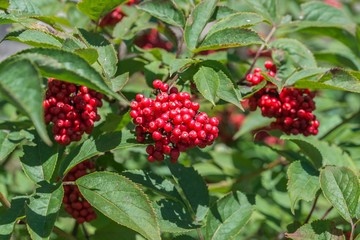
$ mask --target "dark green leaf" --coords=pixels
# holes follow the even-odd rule
[[[79,31],[84,41],[87,43],[88,47],[94,48],[97,50],[98,54],[98,58],[97,60],[102,68],[104,73],[107,78],[110,78],[114,76],[117,70],[117,61],[118,63],[117,53],[115,50],[114,45],[112,44],[105,38],[100,34],[95,33],[91,33],[83,29],[79,29]]]
[[[177,8],[171,0],[153,0],[151,1],[145,1],[138,6],[140,9],[146,12],[168,24],[183,27],[185,23],[185,18],[182,12],[178,9]]]
[[[62,45],[61,41],[60,40],[49,33],[44,31],[28,29],[29,30],[16,31],[18,32],[12,32],[8,34],[4,37],[4,40],[9,40],[16,41],[27,44],[31,46],[40,47],[61,47]]]
[[[119,224],[127,227],[139,233],[148,239],[155,240],[160,240],[160,234],[159,227],[154,210],[148,198],[147,197],[136,184],[124,177],[114,173],[104,172],[96,172],[84,176],[76,180],[76,183],[81,193],[91,205],[108,217]]]
[[[224,28],[214,32],[211,34],[207,35],[205,39],[201,43],[198,48],[195,49],[194,52],[198,52],[206,50],[215,50],[228,48],[232,48],[251,45],[258,44],[262,44],[262,40],[256,32],[249,29],[242,28],[236,27],[231,28]]]
[[[119,5],[127,1],[125,0],[99,0],[95,1],[91,0],[83,0],[77,4],[79,10],[84,13],[88,16],[93,20],[97,21],[100,17],[106,14]]]
[[[285,233],[286,237],[291,239],[298,240],[305,240],[303,239],[312,240],[344,240],[344,238],[342,230],[338,229],[337,229],[335,224],[327,220],[318,220],[311,223],[306,224],[299,228],[296,232],[292,233]]]
[[[7,158],[16,148],[18,146],[25,140],[29,138],[28,137],[25,133],[27,133],[24,131],[7,133],[3,131],[0,131],[0,162],[1,162]]]
[[[181,200],[181,196],[180,195],[176,189],[174,184],[169,180],[154,174],[150,172],[145,172],[141,170],[134,170],[130,171],[131,170],[120,173],[123,175],[139,185],[150,189],[164,196],[169,198]]]
[[[254,209],[253,205],[249,202],[245,194],[238,191],[237,192],[231,193],[220,199],[211,207],[210,212],[207,218],[206,229],[206,239],[216,240],[220,240],[235,239],[239,238],[239,233],[249,220],[251,216]]]
[[[184,35],[185,42],[188,48],[191,50],[195,49],[197,47],[199,38],[204,28],[211,17],[215,9],[216,5],[218,1],[216,0],[209,0],[207,1],[203,1],[198,4],[193,11],[187,20],[185,28]]]
[[[235,105],[241,109],[243,109],[241,103],[240,105],[241,97],[239,93],[241,92],[236,90],[233,83],[224,72],[220,71],[218,71],[219,81],[219,86],[217,92],[217,96],[221,99],[225,101],[229,102]]]
[[[199,174],[194,168],[189,168],[185,167],[180,164],[169,164],[169,168],[173,176],[177,181],[186,198],[186,201],[188,201],[195,215],[194,218],[195,223],[201,222],[205,217],[207,213],[209,206],[209,195],[207,187],[203,179]]]
[[[7,209],[3,212],[0,213],[0,239],[4,240],[11,239],[11,234],[13,233],[14,229],[14,225],[18,219],[24,216],[25,214],[25,204],[28,199],[27,197],[17,197],[12,199],[11,204],[11,208]]]
[[[30,202],[26,206],[26,211],[27,227],[31,237],[31,239],[35,240],[40,239],[49,239],[62,203],[64,191],[61,183],[56,186],[44,183],[44,185],[37,189],[35,194],[30,198]]]
[[[202,66],[193,77],[195,83],[197,88],[202,95],[203,95],[205,99],[209,100],[214,106],[220,82],[219,76],[216,71],[209,67]]]
[[[291,210],[294,214],[294,211],[296,204],[299,200],[311,201],[314,199],[317,192],[320,188],[319,179],[319,172],[310,165],[309,163],[301,161],[298,161],[291,163],[287,171],[288,181],[287,187],[290,199],[291,205]]]
[[[28,115],[33,122],[37,131],[43,140],[49,145],[51,145],[51,141],[48,136],[44,121],[44,116],[42,104],[43,98],[41,83],[42,79],[36,67],[27,59],[11,60],[8,59],[0,64],[0,92],[7,97],[9,101],[19,109]]]
[[[358,177],[354,172],[349,169],[345,167],[328,166],[320,172],[320,183],[323,193],[327,199],[343,218],[348,222],[352,224],[353,223],[352,218],[356,216],[356,211],[358,207],[359,198],[360,194],[360,186],[359,182]]]
[[[51,147],[47,146],[42,140],[36,137],[34,140],[35,146],[27,146],[29,145],[23,147],[24,154],[20,159],[22,163],[23,169],[25,173],[30,179],[36,183],[43,181],[50,181],[50,180],[55,169],[58,158],[58,146],[54,145]]]

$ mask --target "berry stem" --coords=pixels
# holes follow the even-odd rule
[[[319,194],[317,195],[316,196],[312,205],[312,207],[304,223],[304,224],[308,223],[308,222],[310,219],[315,209],[318,199],[320,195]]]
[[[324,214],[321,218],[321,220],[324,220],[332,210],[333,208],[333,206],[331,206]]]
[[[90,240],[90,236],[84,224],[81,224],[82,229],[86,240]]]
[[[11,206],[10,202],[9,202],[5,196],[0,192],[0,201],[3,206],[7,208],[10,208]]]
[[[253,69],[257,61],[260,56],[261,53],[264,49],[274,34],[277,28],[275,27],[277,26],[273,26],[272,28],[265,39],[263,43],[260,47],[256,53],[256,54],[250,67],[246,73],[245,72],[244,78],[239,81],[238,82],[239,85],[245,78]]]

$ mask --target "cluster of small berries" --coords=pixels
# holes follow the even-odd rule
[[[119,6],[109,13],[102,18],[99,24],[100,27],[111,26],[113,26],[120,22],[125,15],[122,10],[120,6]],[[133,5],[139,2],[139,0],[129,0],[127,3],[128,7],[129,6]]]
[[[96,214],[88,201],[84,199],[77,186],[75,185],[64,185],[64,195],[63,202],[66,210],[72,217],[76,219],[78,223],[90,222],[92,220],[96,219]],[[89,161],[85,161],[80,163],[70,170],[65,177],[63,181],[74,181],[79,178],[85,175],[95,171],[95,166],[93,162]]]
[[[186,92],[179,92],[176,87],[169,88],[168,84],[164,83],[159,80],[153,80],[153,86],[158,92],[156,99],[147,98],[141,94],[137,94],[135,100],[131,102],[131,109],[130,114],[136,127],[136,138],[138,142],[144,142],[147,138],[152,139],[154,143],[147,146],[146,151],[149,155],[147,159],[151,162],[164,160],[164,155],[169,155],[172,162],[176,162],[180,154],[190,148],[197,146],[201,148],[211,145],[218,136],[218,126],[219,122],[216,117],[209,118],[206,113],[198,111],[200,106],[199,104],[190,100],[190,94]]]
[[[259,107],[264,117],[276,118],[275,122],[271,123],[271,128],[280,130],[287,134],[302,134],[305,136],[314,135],[318,134],[319,121],[316,120],[316,116],[312,113],[315,109],[315,103],[313,100],[315,94],[308,89],[284,88],[279,94],[272,84],[268,84],[266,87],[257,92],[249,98],[249,107],[250,111],[255,111],[257,107]],[[253,74],[247,74],[246,79],[255,86],[265,79],[261,73],[263,71],[259,68],[255,68]],[[276,66],[270,61],[265,61],[265,67],[268,71],[265,73],[274,78],[276,72]]]
[[[144,49],[161,48],[167,51],[171,51],[173,47],[173,44],[170,42],[163,39],[157,29],[150,29],[150,30],[145,32],[145,33],[136,38],[136,40],[134,42],[137,46]]]
[[[94,122],[100,120],[100,115],[97,114],[97,108],[102,106],[102,100],[103,95],[93,90],[91,90],[84,86],[80,86],[51,78],[48,81],[48,88],[46,92],[46,98],[43,102],[45,113],[45,121],[48,125],[51,121],[54,124],[52,129],[55,141],[63,145],[67,145],[73,141],[79,141],[84,133],[91,133],[94,125]]]

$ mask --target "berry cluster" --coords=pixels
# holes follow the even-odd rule
[[[150,29],[150,31],[148,31],[138,37],[137,38],[134,42],[137,46],[144,49],[161,48],[167,51],[168,51],[172,50],[173,46],[174,45],[170,42],[163,39],[157,29]]]
[[[113,26],[120,22],[125,15],[122,10],[120,6],[116,8],[111,12],[104,16],[101,20],[99,24],[100,27],[111,26]],[[138,0],[129,0],[127,3],[128,6],[134,5],[134,4],[138,3]]]
[[[48,81],[48,89],[46,92],[46,98],[43,102],[45,113],[45,121],[48,125],[51,121],[53,124],[52,130],[54,134],[55,141],[63,145],[67,145],[73,141],[79,141],[84,133],[91,133],[94,125],[94,122],[100,120],[100,115],[97,114],[97,108],[102,106],[102,100],[103,95],[93,90],[91,90],[84,86],[80,86],[51,78]]]
[[[96,214],[88,201],[84,199],[77,186],[75,185],[64,185],[64,195],[63,202],[65,206],[65,210],[74,218],[76,219],[78,223],[90,222],[92,220],[97,218]],[[63,181],[74,181],[79,178],[85,175],[95,171],[95,167],[92,161],[85,161],[80,163],[70,170],[65,177]]]
[[[258,107],[259,107],[264,117],[276,118],[276,121],[270,124],[272,129],[278,129],[288,134],[302,134],[305,136],[314,135],[318,134],[319,121],[316,120],[316,116],[312,113],[315,109],[315,104],[313,100],[315,94],[308,89],[284,88],[279,94],[271,83],[268,86],[255,93],[249,100],[249,107],[250,111],[254,111]],[[259,68],[255,68],[253,74],[249,74],[245,77],[252,85],[256,85],[265,79],[261,73],[263,71]],[[270,76],[274,77],[276,73],[276,66],[270,61],[265,61],[265,68],[269,71],[265,72]]]
[[[141,94],[137,94],[135,100],[131,102],[131,108],[130,115],[133,119],[134,124],[137,125],[135,130],[138,142],[144,142],[147,137],[155,142],[147,146],[146,151],[149,155],[147,159],[151,162],[164,160],[164,155],[169,155],[172,162],[176,162],[180,154],[188,149],[197,146],[201,148],[211,145],[218,136],[218,127],[219,122],[216,117],[209,118],[205,112],[199,112],[199,104],[190,100],[190,94],[186,92],[179,92],[176,87],[169,88],[168,84],[164,83],[157,79],[153,83],[154,88],[159,90],[156,99],[147,98]]]

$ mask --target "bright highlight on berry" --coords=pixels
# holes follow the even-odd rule
[[[159,91],[155,99],[147,98],[141,94],[137,94],[134,101],[131,102],[131,108],[130,115],[133,119],[135,126],[136,138],[138,142],[144,142],[146,139],[154,141],[154,145],[148,145],[145,151],[149,154],[148,159],[151,162],[164,160],[165,155],[169,155],[172,162],[176,162],[181,152],[185,152],[186,150],[197,146],[201,148],[211,145],[218,136],[218,128],[219,120],[214,117],[210,118],[206,113],[198,111],[200,106],[199,104],[190,100],[191,96],[186,92],[179,92],[175,86],[169,89],[169,85],[159,80],[153,80],[153,87]]]

